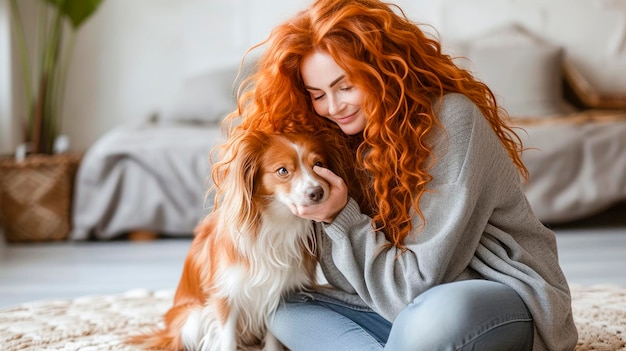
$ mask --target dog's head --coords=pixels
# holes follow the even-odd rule
[[[260,156],[259,168],[254,176],[254,186],[253,195],[262,198],[273,198],[286,205],[311,205],[326,201],[329,191],[329,184],[312,170],[314,166],[329,167],[329,158],[322,144],[309,135],[303,134],[273,134],[266,139],[265,149]]]
[[[234,216],[234,212],[238,212],[234,224],[241,229],[246,227],[251,223],[257,222],[262,211],[272,208],[278,215],[291,216],[290,204],[309,205],[323,202],[327,199],[330,187],[328,183],[313,171],[314,166],[326,167],[334,171],[339,168],[337,156],[332,144],[321,135],[283,133],[279,134],[255,131],[246,131],[233,136],[226,146],[226,153],[214,169],[213,179],[218,191],[218,206],[225,208]]]

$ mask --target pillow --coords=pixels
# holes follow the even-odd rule
[[[160,119],[164,121],[185,122],[209,124],[219,124],[227,114],[236,109],[236,95],[237,87],[234,82],[237,76],[238,66],[234,66],[230,67],[221,67],[199,75],[191,77],[184,81],[181,87],[177,93],[173,105],[165,109],[160,115]]]
[[[561,47],[549,43],[537,37],[518,25],[511,25],[504,28],[499,29],[480,37],[460,44],[461,54],[467,58],[469,62],[459,64],[472,71],[475,77],[489,86],[496,96],[497,102],[508,112],[511,117],[547,117],[567,113],[573,109],[563,100],[561,68],[563,51]]]

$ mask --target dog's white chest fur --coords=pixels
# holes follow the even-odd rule
[[[289,215],[285,216],[284,211],[290,211],[283,205],[277,204],[267,209],[263,216],[264,220],[256,236],[256,240],[249,240],[244,235],[234,238],[241,256],[249,258],[245,261],[237,264],[223,265],[217,269],[215,289],[212,293],[213,298],[224,298],[229,302],[228,319],[224,327],[217,322],[219,313],[214,303],[209,303],[200,311],[190,314],[182,331],[184,342],[188,348],[206,351],[221,350],[236,350],[238,340],[245,331],[257,335],[264,335],[267,317],[275,310],[286,292],[301,289],[310,283],[310,275],[306,270],[306,263],[302,253],[302,248],[312,236],[313,224],[309,221]],[[273,347],[274,340],[266,340],[265,350],[280,350],[278,343]]]

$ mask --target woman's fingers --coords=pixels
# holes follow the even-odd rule
[[[345,184],[342,178],[336,175],[328,169],[321,167],[315,166],[314,171],[329,182],[330,188],[330,192],[327,200],[319,204],[304,206],[300,206],[293,204],[289,205],[291,212],[300,217],[313,220],[319,222],[325,222],[330,223],[343,208],[346,205],[348,196]]]

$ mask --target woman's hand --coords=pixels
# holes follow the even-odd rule
[[[330,192],[326,201],[315,205],[301,206],[292,204],[290,207],[293,213],[298,216],[306,219],[310,219],[319,222],[331,223],[339,213],[346,205],[348,201],[348,191],[345,183],[342,178],[336,175],[330,170],[326,168],[316,166],[312,169],[330,184]]]

